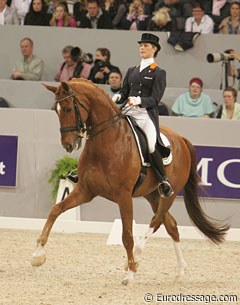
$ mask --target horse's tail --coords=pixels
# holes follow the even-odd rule
[[[197,167],[196,154],[193,146],[185,137],[183,139],[187,146],[191,156],[191,167],[189,177],[187,182],[184,187],[184,200],[187,211],[189,216],[192,221],[201,232],[212,241],[217,244],[224,241],[224,237],[226,233],[230,226],[225,224],[221,224],[216,220],[206,215],[201,206],[199,201],[198,192],[198,184],[201,180],[199,174],[198,176]]]

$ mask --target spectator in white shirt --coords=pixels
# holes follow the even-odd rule
[[[204,8],[203,7],[200,3],[196,2],[197,3],[193,3],[192,7],[192,17],[187,18],[185,25],[185,32],[199,32],[203,34],[213,33],[214,27],[214,23],[212,19],[212,18],[205,14]]]
[[[31,0],[12,0],[11,3],[11,9],[12,7],[15,11],[16,10],[19,20],[20,25],[22,25],[24,24],[24,20],[25,16],[29,10],[29,5],[30,7]]]
[[[17,13],[13,9],[8,7],[6,3],[8,1],[4,0],[0,0],[0,25],[12,25],[19,24]]]

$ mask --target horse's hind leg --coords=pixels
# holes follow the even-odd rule
[[[57,204],[52,207],[46,222],[40,236],[37,241],[37,247],[34,253],[33,254],[32,265],[35,266],[40,266],[45,262],[46,258],[44,247],[47,242],[50,232],[54,223],[58,216],[69,209],[73,208],[83,203],[90,201],[92,198],[88,196],[84,195],[84,191],[79,189],[81,188],[77,185],[74,189],[64,200]]]
[[[164,223],[164,225],[169,235],[172,237],[175,251],[177,257],[178,269],[178,273],[177,277],[180,278],[184,275],[187,265],[184,259],[180,244],[180,239],[176,221],[173,216],[169,213],[166,213]]]

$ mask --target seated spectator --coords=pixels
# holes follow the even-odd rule
[[[176,31],[177,29],[177,27],[175,19],[172,20],[168,12],[169,12],[169,8],[164,7],[153,13],[154,16],[153,16],[148,25],[147,29],[150,31],[172,31]]]
[[[203,92],[202,93],[203,82],[200,78],[196,77],[195,77],[190,80],[189,87],[189,91],[179,96],[174,103],[172,108],[173,114],[180,116],[189,117],[206,117],[204,118],[212,117],[214,113],[214,107],[210,97]]]
[[[54,11],[52,19],[50,20],[50,24],[51,26],[64,27],[76,27],[77,24],[74,18],[71,14],[69,14],[64,3],[59,3],[61,4],[58,4]]]
[[[117,13],[118,8],[120,3],[119,2],[121,1],[117,0],[105,0],[102,4],[101,6],[102,10],[108,13],[111,19],[112,20],[113,20]]]
[[[5,108],[9,108],[10,107],[8,102],[5,98],[1,97],[0,98],[0,107]]]
[[[138,30],[142,31],[146,30],[150,19],[150,16],[149,16],[145,14],[144,13],[143,5],[141,0],[133,0],[129,7],[128,13],[122,18],[121,23],[119,26],[119,29],[128,30]]]
[[[50,25],[50,21],[52,17],[52,15],[48,13],[47,12],[47,8],[46,4],[44,0],[32,0],[31,5],[30,3],[29,11],[26,15],[24,21],[24,25],[31,25],[48,26]]]
[[[36,81],[41,80],[43,72],[44,63],[42,59],[34,55],[33,52],[34,43],[33,42],[30,38],[23,38],[20,42],[21,54],[22,52],[23,57],[17,61],[13,70],[11,77],[15,80],[31,80]]]
[[[12,0],[11,3],[11,8],[15,10],[18,16],[19,20],[19,24],[22,25],[24,24],[24,20],[25,16],[27,13],[29,9],[31,2],[31,0]]]
[[[95,57],[94,66],[92,67],[90,72],[89,79],[90,80],[94,83],[103,84],[107,84],[110,71],[115,70],[120,70],[118,67],[114,66],[110,63],[110,59],[111,55],[110,51],[106,48],[99,48],[96,50]]]
[[[240,34],[240,3],[236,2],[232,2],[230,6],[230,16],[223,19],[219,26],[219,33],[226,34]]]
[[[3,25],[18,25],[19,23],[18,15],[14,9],[7,6],[7,1],[5,0],[0,0],[0,26]]]
[[[108,79],[108,82],[110,86],[110,89],[108,93],[111,97],[115,94],[120,92],[119,91],[121,90],[122,82],[122,75],[120,71],[118,69],[110,71]]]
[[[104,11],[100,8],[98,0],[89,0],[87,6],[87,11],[88,11],[86,15],[82,14],[81,15],[79,21],[79,27],[82,28],[103,29],[113,29],[112,19],[108,13]]]
[[[237,102],[237,90],[231,87],[228,87],[224,89],[223,94],[224,100],[224,104],[220,106],[220,107],[217,113],[216,118],[226,119],[239,120],[240,120],[240,104],[238,103]]]
[[[203,34],[213,33],[214,27],[214,23],[212,19],[212,18],[205,14],[203,6],[199,3],[197,2],[192,4],[192,13],[193,17],[191,17],[187,18],[185,25],[185,32],[199,32]]]
[[[75,21],[76,19],[77,25],[79,27],[82,14],[84,16],[86,15],[88,11],[87,10],[87,0],[78,0],[80,1],[76,1],[73,6],[73,14]]]
[[[68,81],[74,77],[81,77],[87,79],[88,79],[90,73],[91,65],[85,62],[85,55],[80,48],[76,47],[74,48],[71,46],[67,46],[63,48],[62,53],[64,60],[64,61],[59,67],[57,71],[54,80],[60,82],[64,81]]]

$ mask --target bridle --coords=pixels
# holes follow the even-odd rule
[[[123,109],[118,112],[113,116],[94,125],[89,125],[91,126],[86,127],[82,119],[80,111],[78,106],[82,107],[89,115],[89,109],[80,101],[78,99],[74,93],[73,91],[71,94],[62,98],[58,99],[55,100],[55,105],[57,104],[61,105],[61,102],[69,98],[72,98],[73,106],[74,106],[75,116],[76,125],[74,126],[61,127],[60,130],[61,134],[69,132],[77,131],[78,133],[78,137],[83,138],[90,139],[110,128],[118,121],[124,117]],[[95,128],[104,124],[106,123],[110,123],[109,125],[95,132],[94,131]],[[86,131],[87,135],[85,137],[84,135]]]

